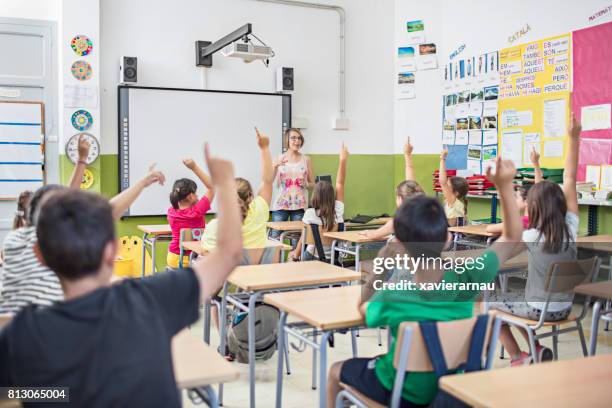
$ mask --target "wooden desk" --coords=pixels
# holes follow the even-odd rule
[[[284,231],[282,232],[293,231],[301,231],[305,224],[301,221],[279,221],[275,222],[267,222],[266,227],[271,230]]]
[[[239,372],[233,365],[229,363],[215,351],[200,340],[191,335],[187,328],[177,334],[172,341],[172,355],[174,371],[176,381],[178,389],[188,389],[193,390],[212,407],[218,407],[216,395],[211,386],[213,384],[228,382],[233,381],[239,378]]]
[[[162,224],[160,225],[138,225],[137,228],[143,233],[142,246],[142,266],[141,277],[145,277],[145,266],[146,250],[147,246],[151,246],[152,266],[152,273],[156,273],[156,245],[157,241],[168,241],[172,239],[172,230],[168,224]]]
[[[283,358],[280,357],[284,354],[286,334],[291,335],[305,341],[319,351],[319,404],[321,408],[326,407],[327,351],[328,339],[334,329],[355,328],[364,325],[364,319],[358,309],[358,303],[361,296],[361,285],[349,286],[269,294],[265,295],[264,302],[276,306],[281,312],[278,339],[278,348],[279,356],[277,365],[276,402],[277,407],[282,406]],[[288,315],[294,316],[321,332],[319,338],[310,339],[305,337],[301,330],[295,330],[293,327],[301,323],[286,324]],[[356,356],[356,347],[355,332],[351,330],[353,345],[353,355]],[[313,387],[316,383],[316,371],[313,371]],[[316,367],[316,355],[313,353],[313,368]]]
[[[612,235],[608,234],[603,235],[598,235],[579,237],[576,240],[579,247],[590,249],[596,251],[612,253]]]
[[[608,300],[612,299],[612,280],[580,285],[575,288],[575,293],[593,297],[598,299],[593,306],[592,316],[591,335],[589,353],[592,356],[596,354],[598,328],[599,320],[607,314],[612,312],[612,308],[610,308],[610,304],[608,303],[608,307],[602,310],[602,300]],[[605,317],[609,320],[609,317]]]
[[[331,250],[331,263],[336,259],[336,252],[339,252],[355,256],[355,267],[356,271],[361,271],[360,256],[360,252],[363,244],[379,242],[385,242],[387,238],[383,238],[375,239],[362,236],[363,230],[359,231],[351,230],[353,231],[347,231],[325,232],[322,236],[333,239]],[[344,247],[338,246],[338,241],[343,241],[348,243],[351,245]]]
[[[365,229],[367,228],[381,226],[385,224],[389,221],[393,219],[393,217],[379,217],[381,218],[377,218],[373,219],[367,223],[359,223],[345,222],[345,229]]]
[[[440,379],[440,388],[470,405],[477,407],[603,407],[609,406],[612,393],[610,385],[612,377],[612,354],[562,361],[557,361],[525,366],[445,376]]]
[[[186,250],[191,251],[198,255],[204,255],[208,252],[201,247],[201,241],[186,241],[181,243],[181,247]],[[268,239],[266,243],[266,247],[279,247],[285,251],[293,249],[290,245],[287,245],[275,240]]]
[[[235,269],[229,276],[223,287],[222,293],[221,322],[227,322],[227,302],[231,303],[237,308],[247,313],[251,316],[255,316],[255,308],[257,301],[261,299],[265,293],[272,291],[284,291],[294,289],[310,288],[325,285],[338,283],[342,284],[360,280],[360,273],[318,261],[309,261],[307,262],[292,262],[286,263],[240,266]],[[249,382],[250,404],[251,408],[255,407],[255,319],[248,318],[249,359]],[[221,345],[219,350],[225,350],[227,325],[222,324],[220,328]],[[243,290],[243,293],[229,293],[230,283]],[[222,402],[222,390],[220,390],[220,399]],[[282,359],[282,354],[278,357]]]
[[[462,234],[469,235],[473,235],[490,238],[499,236],[499,234],[490,233],[486,231],[486,227],[491,224],[479,224],[475,225],[470,225],[455,227],[448,227],[449,232],[457,233]]]

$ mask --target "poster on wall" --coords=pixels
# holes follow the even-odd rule
[[[571,34],[565,34],[558,36],[519,45],[504,49],[499,52],[499,59],[494,63],[499,63],[500,81],[498,109],[501,113],[501,119],[498,125],[500,129],[500,149],[503,156],[506,151],[512,152],[515,163],[519,166],[527,166],[531,164],[525,152],[523,143],[535,144],[538,150],[542,152],[540,160],[542,167],[561,168],[565,158],[567,126],[569,118],[569,96],[571,85]],[[522,135],[537,134],[541,137],[536,141],[525,142]],[[512,141],[512,137],[520,138]]]
[[[427,44],[420,44],[418,48],[419,48],[418,68],[422,70],[434,69],[438,67],[436,45],[432,43]]]
[[[397,99],[412,99],[416,97],[415,90],[415,74],[411,72],[399,72],[398,77],[397,86],[398,94]]]
[[[417,70],[416,63],[415,52],[415,48],[411,46],[404,47],[399,47],[397,56],[398,58],[398,68],[399,72],[413,72]]]
[[[406,30],[408,34],[407,39],[408,44],[416,44],[425,43],[425,25],[423,20],[417,20],[413,21],[408,21],[406,24]]]

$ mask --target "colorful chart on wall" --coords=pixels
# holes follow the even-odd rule
[[[534,147],[541,155],[541,167],[562,168],[566,154],[567,136],[567,126],[569,122],[572,66],[572,47],[571,34],[562,35],[515,46],[501,50],[499,54],[500,71],[499,110],[499,133],[500,155],[506,159],[512,159],[518,167],[530,166],[529,153]]]
[[[79,131],[86,131],[90,129],[93,123],[92,115],[88,111],[84,110],[78,110],[73,113],[71,118],[71,122],[74,128]]]
[[[71,41],[71,47],[75,53],[79,56],[85,56],[90,54],[93,48],[93,44],[91,40],[87,36],[83,35],[78,35],[73,37]]]
[[[574,51],[573,70],[574,86],[572,98],[572,108],[576,115],[581,121],[583,127],[579,158],[578,181],[586,181],[586,166],[600,166],[604,175],[609,171],[607,165],[612,163],[612,125],[611,121],[612,101],[612,86],[610,66],[612,59],[612,46],[609,40],[612,36],[612,23],[607,23],[573,32],[573,47]]]
[[[86,189],[84,190],[91,188],[94,182],[94,176],[92,172],[88,169],[85,169],[80,187],[82,189]]]
[[[80,60],[76,61],[72,64],[71,70],[73,77],[80,81],[85,81],[90,79],[92,75],[92,68],[89,63],[85,61]]]

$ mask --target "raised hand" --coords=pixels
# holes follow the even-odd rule
[[[213,185],[219,185],[229,181],[233,182],[234,176],[233,166],[231,162],[224,159],[219,158],[211,156],[209,150],[208,144],[206,142],[204,149],[204,155],[211,177]]]
[[[86,161],[89,154],[90,147],[90,143],[86,140],[85,135],[81,134],[78,140],[78,151],[79,161]]]
[[[496,169],[494,174],[491,167],[488,168],[486,174],[487,178],[490,180],[499,188],[508,184],[511,184],[516,174],[516,169],[514,163],[510,160],[502,160],[501,157],[497,157],[495,163]]]
[[[405,144],[404,145],[404,150],[403,150],[405,155],[411,155],[413,151],[413,146],[410,142],[410,137],[408,137]]]
[[[441,153],[440,155],[440,159],[442,160],[446,160],[446,159],[448,155],[448,149],[446,148],[444,148]]]
[[[257,143],[260,149],[264,149],[269,147],[270,143],[270,139],[265,135],[260,132],[256,127],[255,129],[256,131]]]
[[[580,121],[577,120],[574,113],[572,111],[571,118],[571,123],[569,132],[569,136],[574,139],[578,139],[580,135],[582,128]]]
[[[349,154],[349,153],[348,149],[344,143],[342,143],[340,152],[339,157],[340,155],[340,160],[345,160],[348,158]]]
[[[536,166],[540,165],[539,164],[540,155],[537,151],[534,145],[530,153],[530,159],[532,164]]]
[[[165,182],[165,177],[163,173],[160,171],[156,171],[155,168],[156,164],[154,163],[149,167],[148,172],[144,179],[143,178],[146,187],[150,186],[151,184],[158,183],[163,186]]]
[[[186,158],[182,160],[182,161],[185,166],[191,170],[193,170],[197,165],[193,159],[191,158]]]

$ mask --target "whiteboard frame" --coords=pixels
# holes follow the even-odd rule
[[[118,124],[117,133],[119,153],[118,168],[118,179],[119,193],[130,187],[129,171],[125,171],[125,164],[129,170],[129,140],[130,134],[129,125],[130,121],[129,116],[129,91],[132,89],[141,89],[165,91],[174,91],[197,92],[270,96],[277,96],[282,98],[282,121],[281,147],[285,147],[282,139],[287,129],[291,128],[292,108],[292,95],[287,93],[271,93],[240,91],[217,90],[182,88],[148,87],[142,86],[120,85],[117,87],[118,103]],[[146,217],[165,216],[165,213],[144,215],[131,215],[129,208],[121,218],[139,218]],[[212,211],[207,214],[214,214]],[[124,147],[128,147],[127,151]]]
[[[45,106],[44,102],[36,101],[31,101],[11,100],[1,99],[0,103],[5,104],[35,104],[40,105],[41,113],[40,123],[41,131],[41,146],[40,144],[42,164],[41,166],[42,170],[42,186],[46,185],[46,173],[45,169],[46,157],[46,132],[45,128],[46,124],[45,119]],[[0,195],[0,201],[15,201],[20,197],[16,196],[10,196]]]

